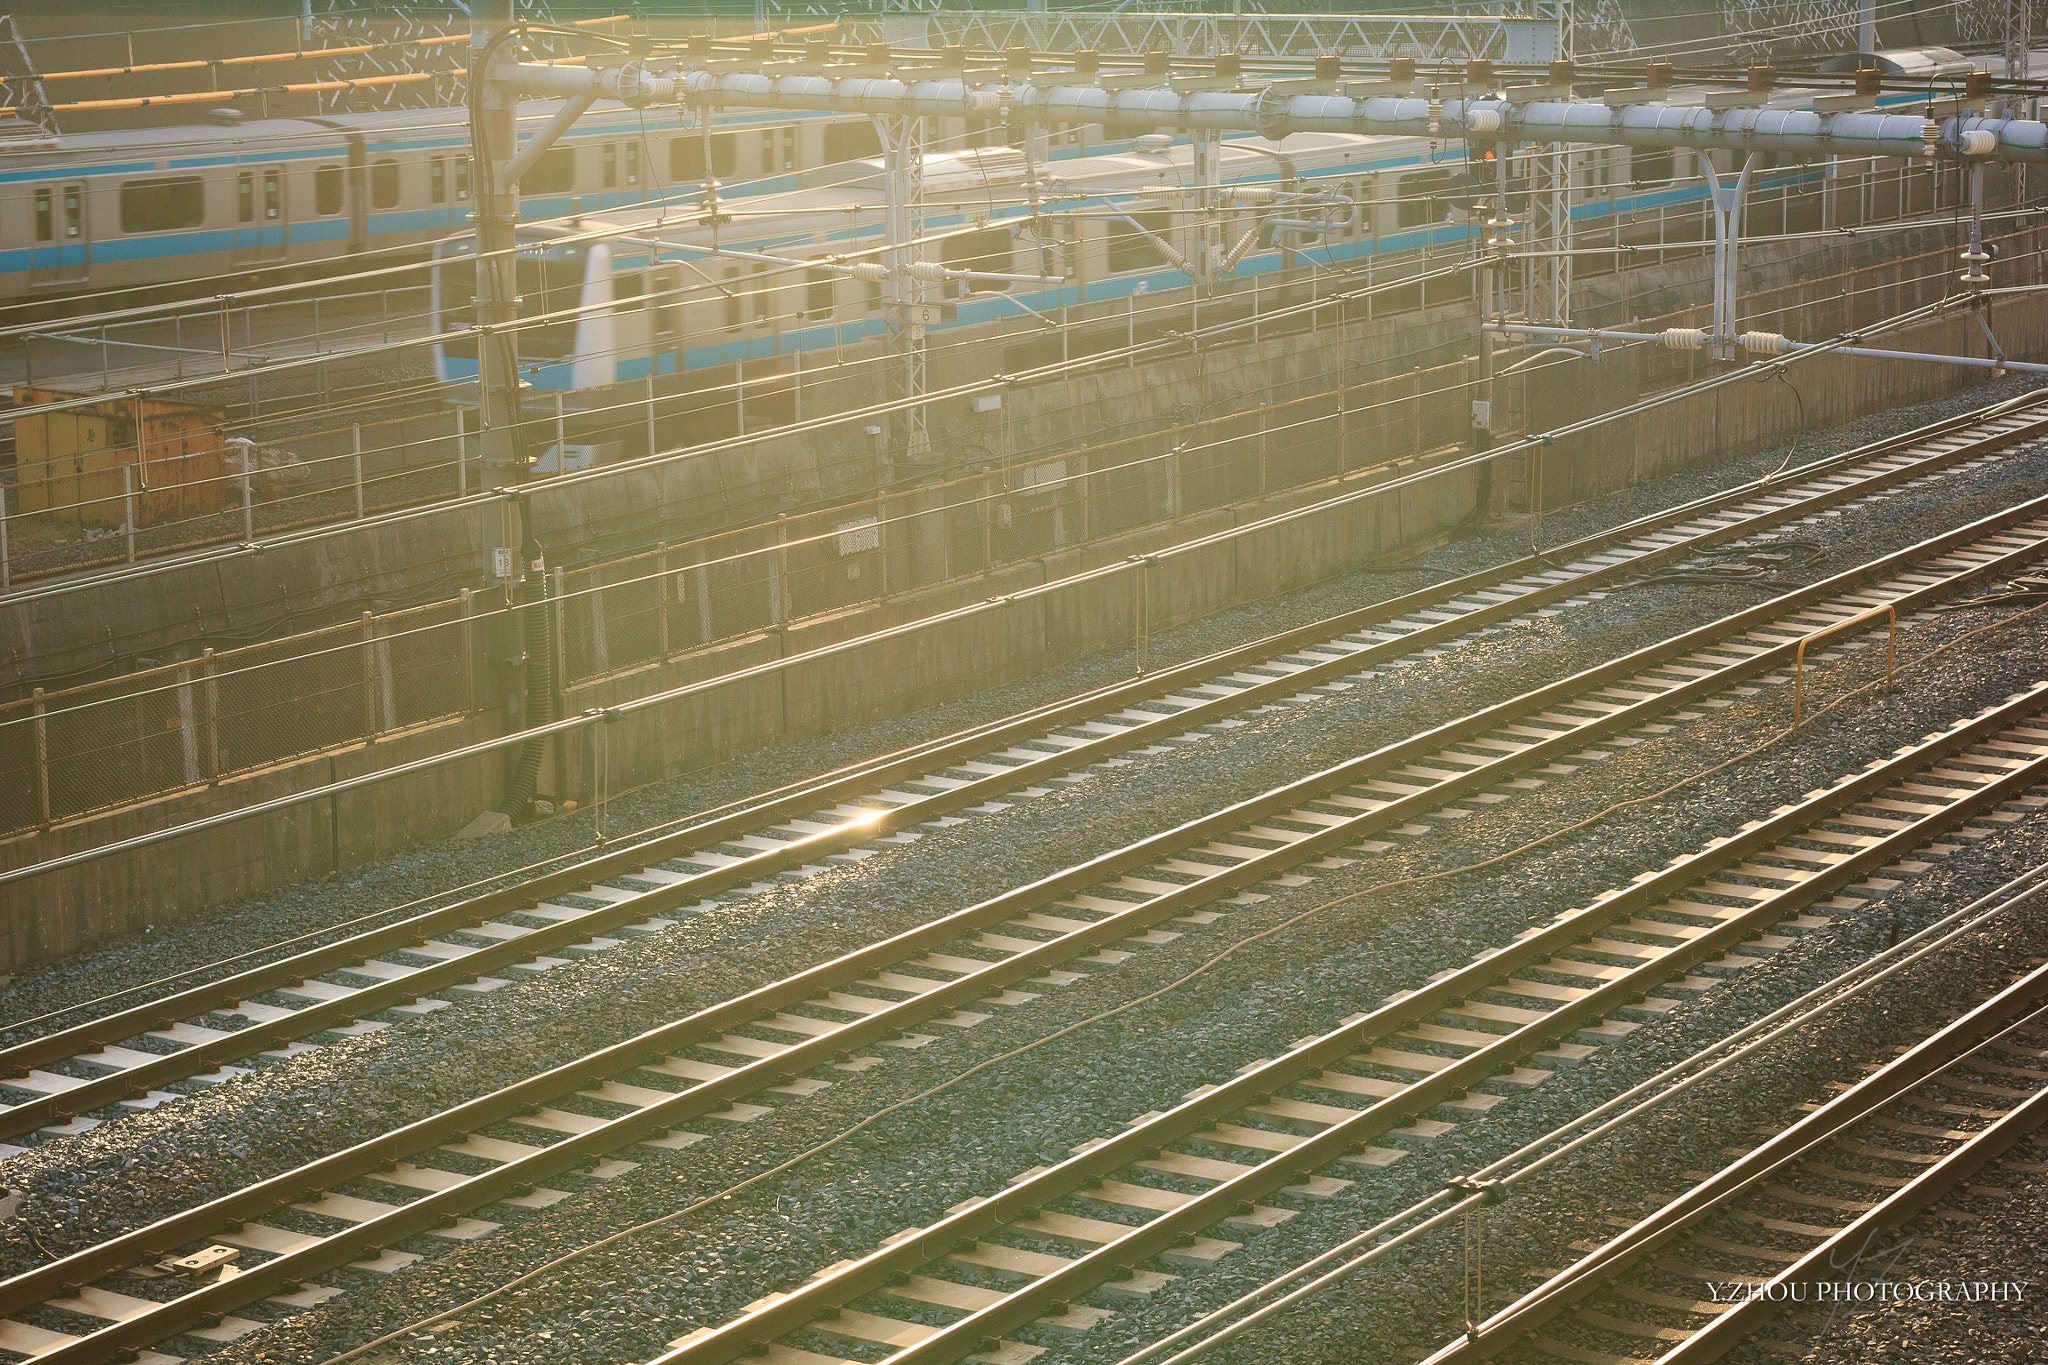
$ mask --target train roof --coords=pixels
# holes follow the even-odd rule
[[[466,134],[467,112],[460,108],[386,111],[245,120],[229,123],[202,122],[145,129],[65,133],[17,146],[0,147],[0,165],[28,166],[55,158],[81,158],[131,161],[258,151],[266,144],[299,145],[311,140],[328,141],[338,132],[359,133],[370,139]],[[586,115],[598,125],[627,121],[636,131],[643,125],[649,133],[683,131],[678,109],[636,111],[614,100],[599,100]],[[806,111],[750,111],[720,117],[720,123],[784,122],[821,116]],[[563,102],[554,100],[529,100],[520,104],[519,123],[537,127],[552,118]],[[576,135],[593,131],[588,123]]]
[[[825,233],[849,241],[879,233],[878,211],[886,204],[879,159],[843,164],[852,174],[784,192],[754,196],[724,206],[731,220],[720,229],[724,240],[759,245]],[[1218,176],[1225,183],[1281,179],[1300,170],[1341,168],[1349,163],[1414,165],[1426,158],[1428,142],[1421,138],[1305,132],[1275,144],[1259,138],[1225,139]],[[927,218],[968,220],[957,225],[964,231],[977,219],[1024,216],[1025,155],[1019,148],[990,147],[927,156],[924,179]],[[1191,184],[1193,148],[1184,143],[1147,150],[1099,153],[1038,166],[1047,202],[1070,202],[1105,194],[1139,194],[1151,186]],[[613,240],[615,248],[645,248],[667,242],[702,243],[712,235],[699,209],[688,205],[672,209],[666,222],[648,223],[644,207],[585,213],[565,222],[521,226],[521,239],[540,242],[610,228],[626,230]],[[470,247],[450,238],[441,253],[465,253]]]

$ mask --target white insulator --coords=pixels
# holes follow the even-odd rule
[[[1747,352],[1760,355],[1780,355],[1789,353],[1792,349],[1791,342],[1782,334],[1768,332],[1750,331],[1738,336],[1738,344]]]
[[[968,112],[978,114],[992,114],[1000,111],[1003,103],[1002,95],[999,91],[975,90],[968,93],[966,104]]]
[[[1999,138],[1995,132],[1984,129],[1974,129],[1962,133],[1957,141],[1957,149],[1960,154],[1967,157],[1984,157],[1992,155],[1999,145]]]
[[[1924,119],[1922,127],[1922,154],[1929,157],[1935,156],[1940,144],[1940,125],[1934,119]]]
[[[1704,350],[1707,342],[1707,334],[1704,330],[1696,328],[1672,328],[1661,333],[1660,340],[1666,348],[1674,350]]]
[[[1971,270],[1961,274],[1960,279],[1965,286],[1975,290],[1990,286],[1990,277],[1980,271]]]
[[[1464,115],[1465,132],[1479,134],[1492,133],[1500,130],[1503,122],[1500,112],[1494,109],[1467,109]]]
[[[1274,201],[1275,193],[1271,188],[1253,187],[1232,187],[1229,192],[1232,199],[1248,203],[1265,203]]]
[[[1989,262],[1993,257],[1988,253],[1973,245],[1959,251],[1959,258],[1967,262]]]
[[[927,281],[941,281],[947,278],[948,272],[943,266],[927,261],[913,261],[907,267],[907,273],[911,278]]]
[[[859,262],[849,266],[849,272],[852,277],[860,280],[879,283],[887,281],[888,275],[887,267],[877,262]]]

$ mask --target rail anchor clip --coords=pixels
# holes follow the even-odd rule
[[[1473,1177],[1455,1177],[1446,1182],[1445,1188],[1466,1196],[1476,1194],[1483,1195],[1483,1204],[1495,1204],[1505,1198],[1508,1191],[1498,1180],[1486,1180]]]

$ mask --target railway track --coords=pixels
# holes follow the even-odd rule
[[[1781,1315],[1808,1340],[1782,1343],[1802,1355],[1837,1314],[1880,1299],[1873,1281],[1908,1281],[1886,1236],[1938,1202],[2048,1119],[2048,966],[2021,977],[1957,1020],[1810,1111],[1718,1172],[1688,1174],[1699,1182],[1606,1243],[1574,1243],[1585,1256],[1483,1322],[1467,1337],[1429,1356],[1425,1365],[1493,1359],[1590,1365],[1684,1365],[1715,1360]],[[1862,1282],[1870,1291],[1861,1300],[1841,1286]]]
[[[1016,1365],[1042,1353],[1045,1334],[1085,1331],[1114,1312],[1117,1298],[1150,1293],[1175,1271],[1212,1266],[1258,1232],[1291,1218],[1297,1205],[1386,1166],[1585,1056],[1792,942],[1877,892],[1869,879],[1914,871],[1929,841],[1989,831],[1981,825],[2048,802],[2032,792],[2048,779],[2048,683],[2040,685],[1574,910],[1457,970],[1242,1070],[1232,1082],[1195,1091],[1173,1110],[1143,1115],[1056,1165],[1022,1173],[1001,1194],[968,1202],[862,1258],[826,1268],[797,1290],[764,1298],[738,1319],[682,1337],[654,1365],[709,1365],[746,1358],[776,1365],[848,1365],[879,1345],[892,1365],[970,1361]],[[989,1272],[1012,1281],[1009,1289],[989,1288]]]
[[[171,1082],[225,1078],[317,1048],[319,1039],[385,1028],[382,1012],[425,1013],[713,908],[716,898],[868,855],[880,840],[913,841],[921,824],[951,821],[1077,779],[1090,765],[1198,738],[1241,714],[1471,640],[1516,618],[1577,600],[1607,584],[1994,458],[2007,447],[2048,433],[2048,402],[2035,393],[1803,467],[1766,492],[1751,488],[1701,499],[1564,546],[1044,708],[845,772],[567,869],[155,999],[0,1050],[0,1138],[78,1133],[124,1113],[177,1101]]]
[[[1562,773],[1661,717],[1678,716],[1790,661],[1803,640],[1881,604],[1909,613],[1972,578],[2006,571],[2048,553],[2048,498],[2042,498],[1224,809],[299,1168],[0,1283],[0,1347],[63,1362],[97,1360],[179,1335],[227,1340],[259,1324],[223,1315],[258,1298],[302,1308],[335,1293],[310,1278],[344,1263],[394,1270],[418,1256],[386,1249],[419,1235],[473,1238],[495,1225],[474,1215],[494,1204],[544,1206],[567,1196],[542,1182],[575,1167],[603,1176],[629,1168],[614,1155],[638,1145],[687,1147],[724,1124],[746,1122],[830,1084],[833,1076],[879,1064],[875,1052],[929,1042],[919,1027],[967,1027],[1078,978],[1073,966],[1110,964],[1166,937],[1221,917],[1233,892],[1335,851],[1367,856],[1393,846],[1380,835],[1415,831],[1542,782],[1528,773]],[[1943,737],[1951,766],[1935,771],[1944,801],[1881,797],[1915,818],[1855,816],[1799,856],[1772,842],[1764,872],[1744,863],[1731,876],[1771,878],[1782,863],[1789,894],[1816,893],[1885,863],[1933,828],[1987,812],[2034,780],[2039,738],[2005,714]],[[1613,1008],[1605,978],[1640,980],[1635,968],[1557,968],[1509,1004],[1465,1008],[1483,1030],[1525,1009],[1590,1036],[1600,1030],[1562,1010]],[[1758,914],[1710,904],[1725,893],[1714,882],[1675,943],[1627,948],[1628,935],[1651,932],[1628,920],[1589,951],[1627,963],[1738,943]],[[223,1282],[133,1278],[138,1271],[217,1247],[232,1249],[242,1272]],[[1377,1080],[1319,1088],[1338,1102],[1376,1094]],[[1971,745],[2028,754],[2024,760],[1965,756]],[[1904,758],[1856,780],[1887,784]],[[1630,902],[1634,889],[1583,914],[1603,913]],[[1464,1072],[1446,1056],[1446,1067],[1421,1086]],[[1553,941],[1555,926],[1508,951]],[[1516,1063],[1506,1074],[1531,1084],[1534,1073]],[[1416,1007],[1437,1009],[1434,985]],[[1470,1094],[1446,1102],[1485,1108]]]

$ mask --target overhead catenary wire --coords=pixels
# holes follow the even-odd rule
[[[573,730],[592,723],[587,715],[529,728],[337,782],[43,861],[25,867],[0,871],[0,887],[165,842],[269,812],[336,795]],[[1158,550],[1150,558],[1163,559],[1203,553],[1245,534],[1259,534],[1371,498],[1382,497],[1454,472],[1482,466],[1561,436],[1588,430],[1745,379],[1737,370],[1674,389],[1634,404],[1412,474]],[[708,689],[798,666],[882,639],[903,636],[980,611],[988,604],[973,604],[798,654],[743,668],[711,680],[644,695],[611,708],[623,716]],[[999,604],[1026,599],[1131,571],[1128,561],[1090,569],[995,600]],[[1785,365],[1805,363],[1848,341],[1839,337],[1785,359]],[[1891,326],[1935,313],[1940,305],[1930,304],[1887,321]]]
[[[788,1171],[836,1147],[890,1115],[956,1087],[981,1072],[1162,998],[1209,974],[1245,948],[1283,932],[1326,911],[1381,892],[1412,886],[1493,866],[1609,816],[1616,811],[1662,797],[1764,751],[1796,732],[1789,728],[1747,752],[1685,779],[1653,796],[1622,802],[1579,822],[1478,863],[1387,883],[1318,904],[1267,928],[1234,941],[1181,976],[1163,986],[962,1069],[941,1082],[869,1114],[829,1138],[711,1194],[692,1201],[678,1209],[578,1247],[455,1306],[419,1319],[323,1360],[322,1365],[344,1365],[376,1348],[492,1301],[547,1272],[622,1241],[680,1221]],[[1838,984],[1831,982],[1760,1021],[1747,1026],[1737,1037],[1746,1038]],[[1583,1117],[1523,1148],[1516,1156],[1540,1150],[1588,1120]],[[1917,665],[1975,635],[2013,623],[2015,616],[1953,640],[1913,661]],[[1490,1201],[1491,1195],[1477,1194],[1458,1202],[1448,1213],[1462,1216]],[[1344,1244],[1348,1247],[1362,1244],[1361,1238],[1381,1234],[1402,1218],[1400,1214]],[[1209,1349],[1207,1342],[1198,1350],[1182,1353],[1161,1365],[1175,1365]],[[1137,1365],[1155,1351],[1153,1347],[1127,1358],[1121,1365]],[[1555,1153],[1520,1174],[1523,1179],[1561,1156]],[[1866,689],[1859,689],[1830,702],[1828,709],[1839,706]],[[1931,931],[1925,931],[1898,947],[1909,950]],[[1449,1197],[1441,1192],[1419,1208]],[[1666,1076],[1695,1060],[1691,1058],[1666,1072]],[[1214,1339],[1217,1345],[1235,1332],[1227,1332]],[[1496,1162],[1481,1177],[1503,1168]],[[1711,1055],[1712,1047],[1694,1057]],[[1713,1046],[1726,1047],[1727,1039]]]

